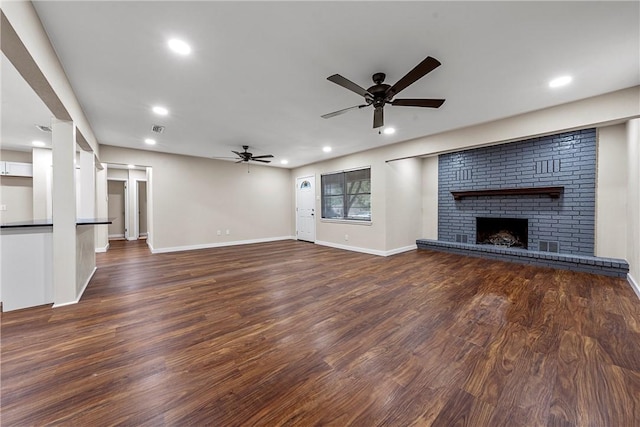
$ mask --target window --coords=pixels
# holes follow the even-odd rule
[[[371,221],[371,206],[370,201],[371,195],[370,172],[370,168],[326,174],[321,176],[322,201],[322,218],[329,219],[357,220],[362,221]]]

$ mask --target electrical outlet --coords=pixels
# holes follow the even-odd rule
[[[7,210],[7,206],[5,204],[1,204],[3,205],[0,205],[0,211],[5,211]]]
[[[220,236],[221,236],[222,232],[221,234],[221,230],[217,230],[217,235]]]
[[[349,235],[347,234],[345,234],[344,239],[346,241],[350,240],[349,239]]]
[[[226,231],[226,235],[230,235],[230,231],[228,228]]]

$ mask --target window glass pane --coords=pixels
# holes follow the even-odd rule
[[[322,197],[322,217],[325,218],[359,220],[371,221],[371,217],[370,194],[371,190],[370,177],[370,168],[356,170],[332,174],[322,175],[321,179]]]

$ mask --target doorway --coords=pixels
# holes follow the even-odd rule
[[[138,234],[138,239],[142,239],[146,238],[148,234],[147,227],[147,185],[146,181],[137,181],[137,192],[138,198],[137,202],[138,208],[137,216],[138,228],[137,226]]]
[[[123,239],[127,238],[127,223],[126,219],[127,201],[127,188],[126,181],[122,180],[108,180],[108,217],[113,221],[108,227],[108,239]]]
[[[296,231],[297,239],[315,243],[315,176],[296,178]]]

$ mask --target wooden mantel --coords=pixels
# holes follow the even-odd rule
[[[455,200],[459,200],[465,197],[490,196],[522,195],[546,195],[552,198],[557,198],[564,192],[564,187],[561,186],[557,187],[532,187],[518,188],[496,189],[452,191],[451,192]]]

